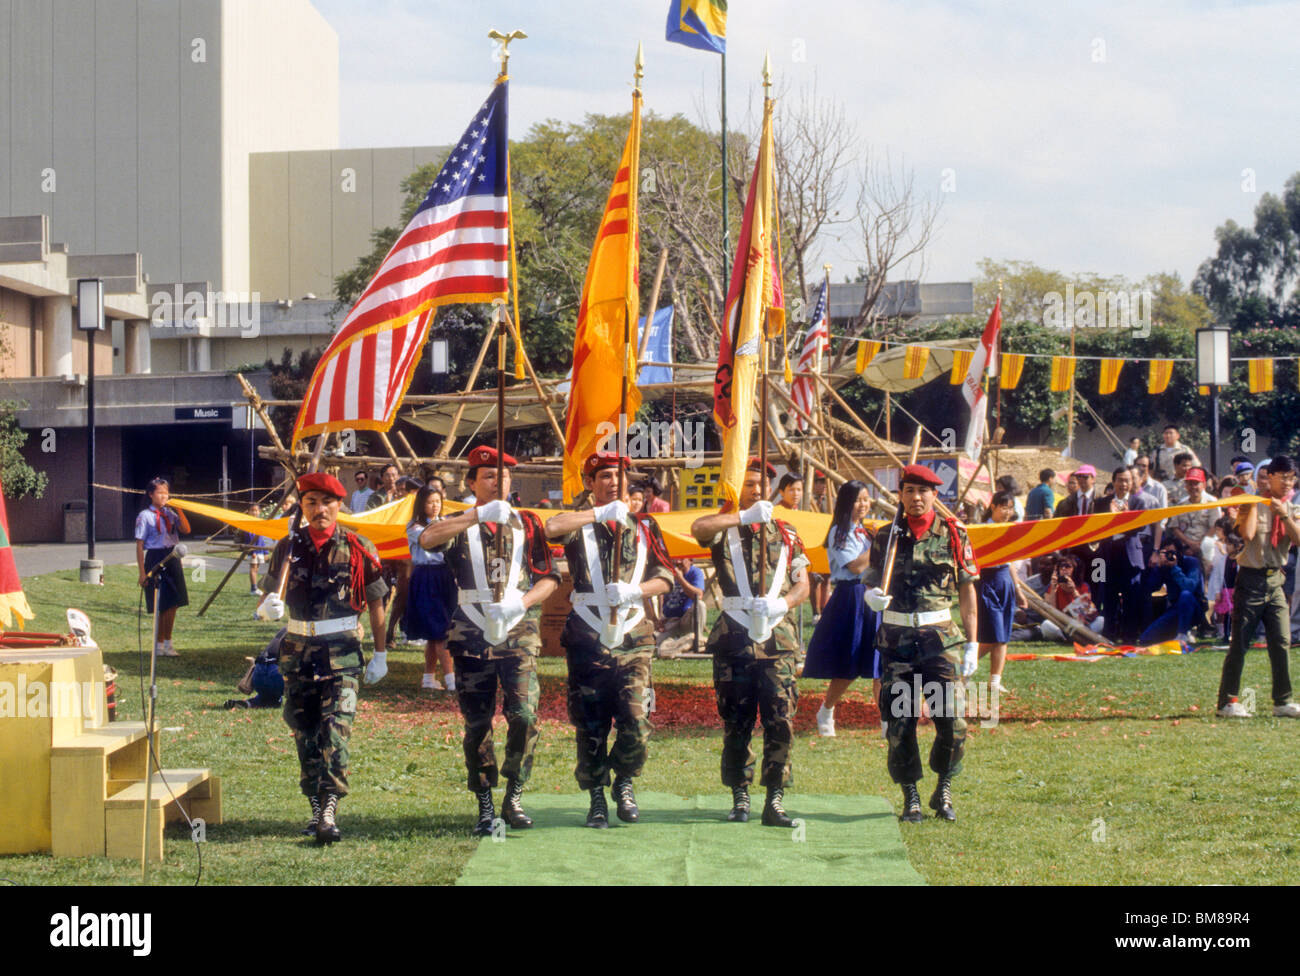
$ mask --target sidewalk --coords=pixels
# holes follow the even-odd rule
[[[13,546],[12,550],[20,577],[24,579],[62,570],[77,570],[86,556],[87,548],[85,543],[67,543],[63,544],[42,544]],[[96,542],[95,558],[104,562],[105,566],[122,565],[135,565],[136,559],[135,541]],[[207,557],[211,567],[224,573],[229,567],[232,560],[224,557]],[[191,555],[202,555],[202,548],[196,545],[191,547]]]

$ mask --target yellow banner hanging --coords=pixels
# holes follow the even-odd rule
[[[1174,364],[1172,360],[1151,360],[1149,364],[1149,371],[1147,387],[1148,394],[1154,395],[1163,393],[1167,388],[1172,376]]]
[[[1197,389],[1198,395],[1203,396],[1210,396],[1210,387],[1207,385],[1200,385]]]
[[[1273,359],[1255,358],[1248,360],[1248,372],[1249,392],[1254,393],[1268,392],[1273,390]]]
[[[879,352],[882,346],[881,341],[867,340],[859,340],[857,349],[855,367],[855,373],[860,375]]]
[[[1099,395],[1108,395],[1115,392],[1123,363],[1123,359],[1113,358],[1104,358],[1100,360],[1099,381]]]
[[[908,346],[905,352],[904,371],[904,379],[917,379],[922,377],[929,357],[929,348],[924,346]]]
[[[1050,391],[1055,392],[1067,392],[1072,386],[1076,361],[1074,357],[1062,356],[1056,356],[1052,358],[1051,371],[1051,380]]]
[[[973,350],[956,350],[954,357],[950,380],[950,385],[960,385],[964,380],[973,356]]]
[[[1027,357],[1023,354],[1002,353],[1001,358],[1001,366],[999,382],[1000,388],[1006,390],[1013,390],[1018,386]]]

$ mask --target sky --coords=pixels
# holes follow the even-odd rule
[[[770,51],[774,74],[792,90],[815,84],[819,95],[842,103],[866,153],[885,154],[913,172],[916,190],[941,202],[939,230],[925,258],[924,278],[932,282],[971,280],[981,258],[1028,261],[1059,271],[1140,277],[1174,271],[1187,282],[1215,249],[1214,230],[1229,218],[1248,225],[1262,192],[1279,193],[1286,177],[1300,170],[1300,68],[1294,41],[1300,34],[1300,3],[1136,2],[965,3],[918,0],[731,0],[728,23],[727,100],[730,128],[760,112],[763,53]],[[585,114],[628,111],[636,42],[645,42],[645,107],[718,126],[719,57],[664,40],[668,0],[422,0],[311,0],[339,36],[341,145],[348,147],[442,144],[457,139],[496,73],[488,29],[522,29],[530,36],[511,45],[511,134],[517,139],[542,120],[581,121]],[[862,245],[848,236],[828,241],[817,262],[831,262],[836,280],[854,271]]]

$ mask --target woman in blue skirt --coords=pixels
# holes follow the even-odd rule
[[[880,664],[874,641],[880,618],[864,602],[865,585],[860,576],[867,569],[872,539],[862,524],[869,510],[871,499],[865,483],[853,479],[840,487],[836,500],[832,520],[825,541],[833,590],[811,638],[803,673],[804,678],[830,679],[823,704],[817,714],[818,731],[823,736],[835,736],[834,709],[856,678],[873,677],[873,700],[879,700]]]
[[[1027,607],[1027,601],[1017,593],[1010,564],[1003,565],[981,570],[978,588],[978,612],[977,635],[980,657],[990,656],[990,691],[997,694],[1006,690],[1000,685],[1016,606]],[[988,520],[997,524],[1015,520],[1015,496],[1008,490],[999,490],[992,497]]]
[[[409,640],[425,640],[425,669],[420,687],[429,690],[455,690],[454,671],[446,640],[449,624],[456,605],[456,587],[450,568],[445,565],[444,553],[425,550],[419,543],[420,536],[430,523],[440,519],[444,497],[438,489],[426,486],[418,490],[413,507],[413,518],[406,528],[411,557],[411,573],[407,601],[402,620],[402,628]],[[435,661],[441,665],[445,686],[436,679]]]

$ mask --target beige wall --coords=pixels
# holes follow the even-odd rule
[[[7,289],[0,289],[0,377],[27,378],[37,374],[36,364],[40,364],[40,330],[34,326],[32,303],[30,296]]]
[[[266,301],[288,298],[296,300],[310,293],[322,298],[334,295],[333,280],[371,249],[371,230],[397,224],[403,200],[400,183],[420,166],[445,158],[445,148],[415,147],[297,152],[259,153],[250,156],[250,216],[251,287]]]

